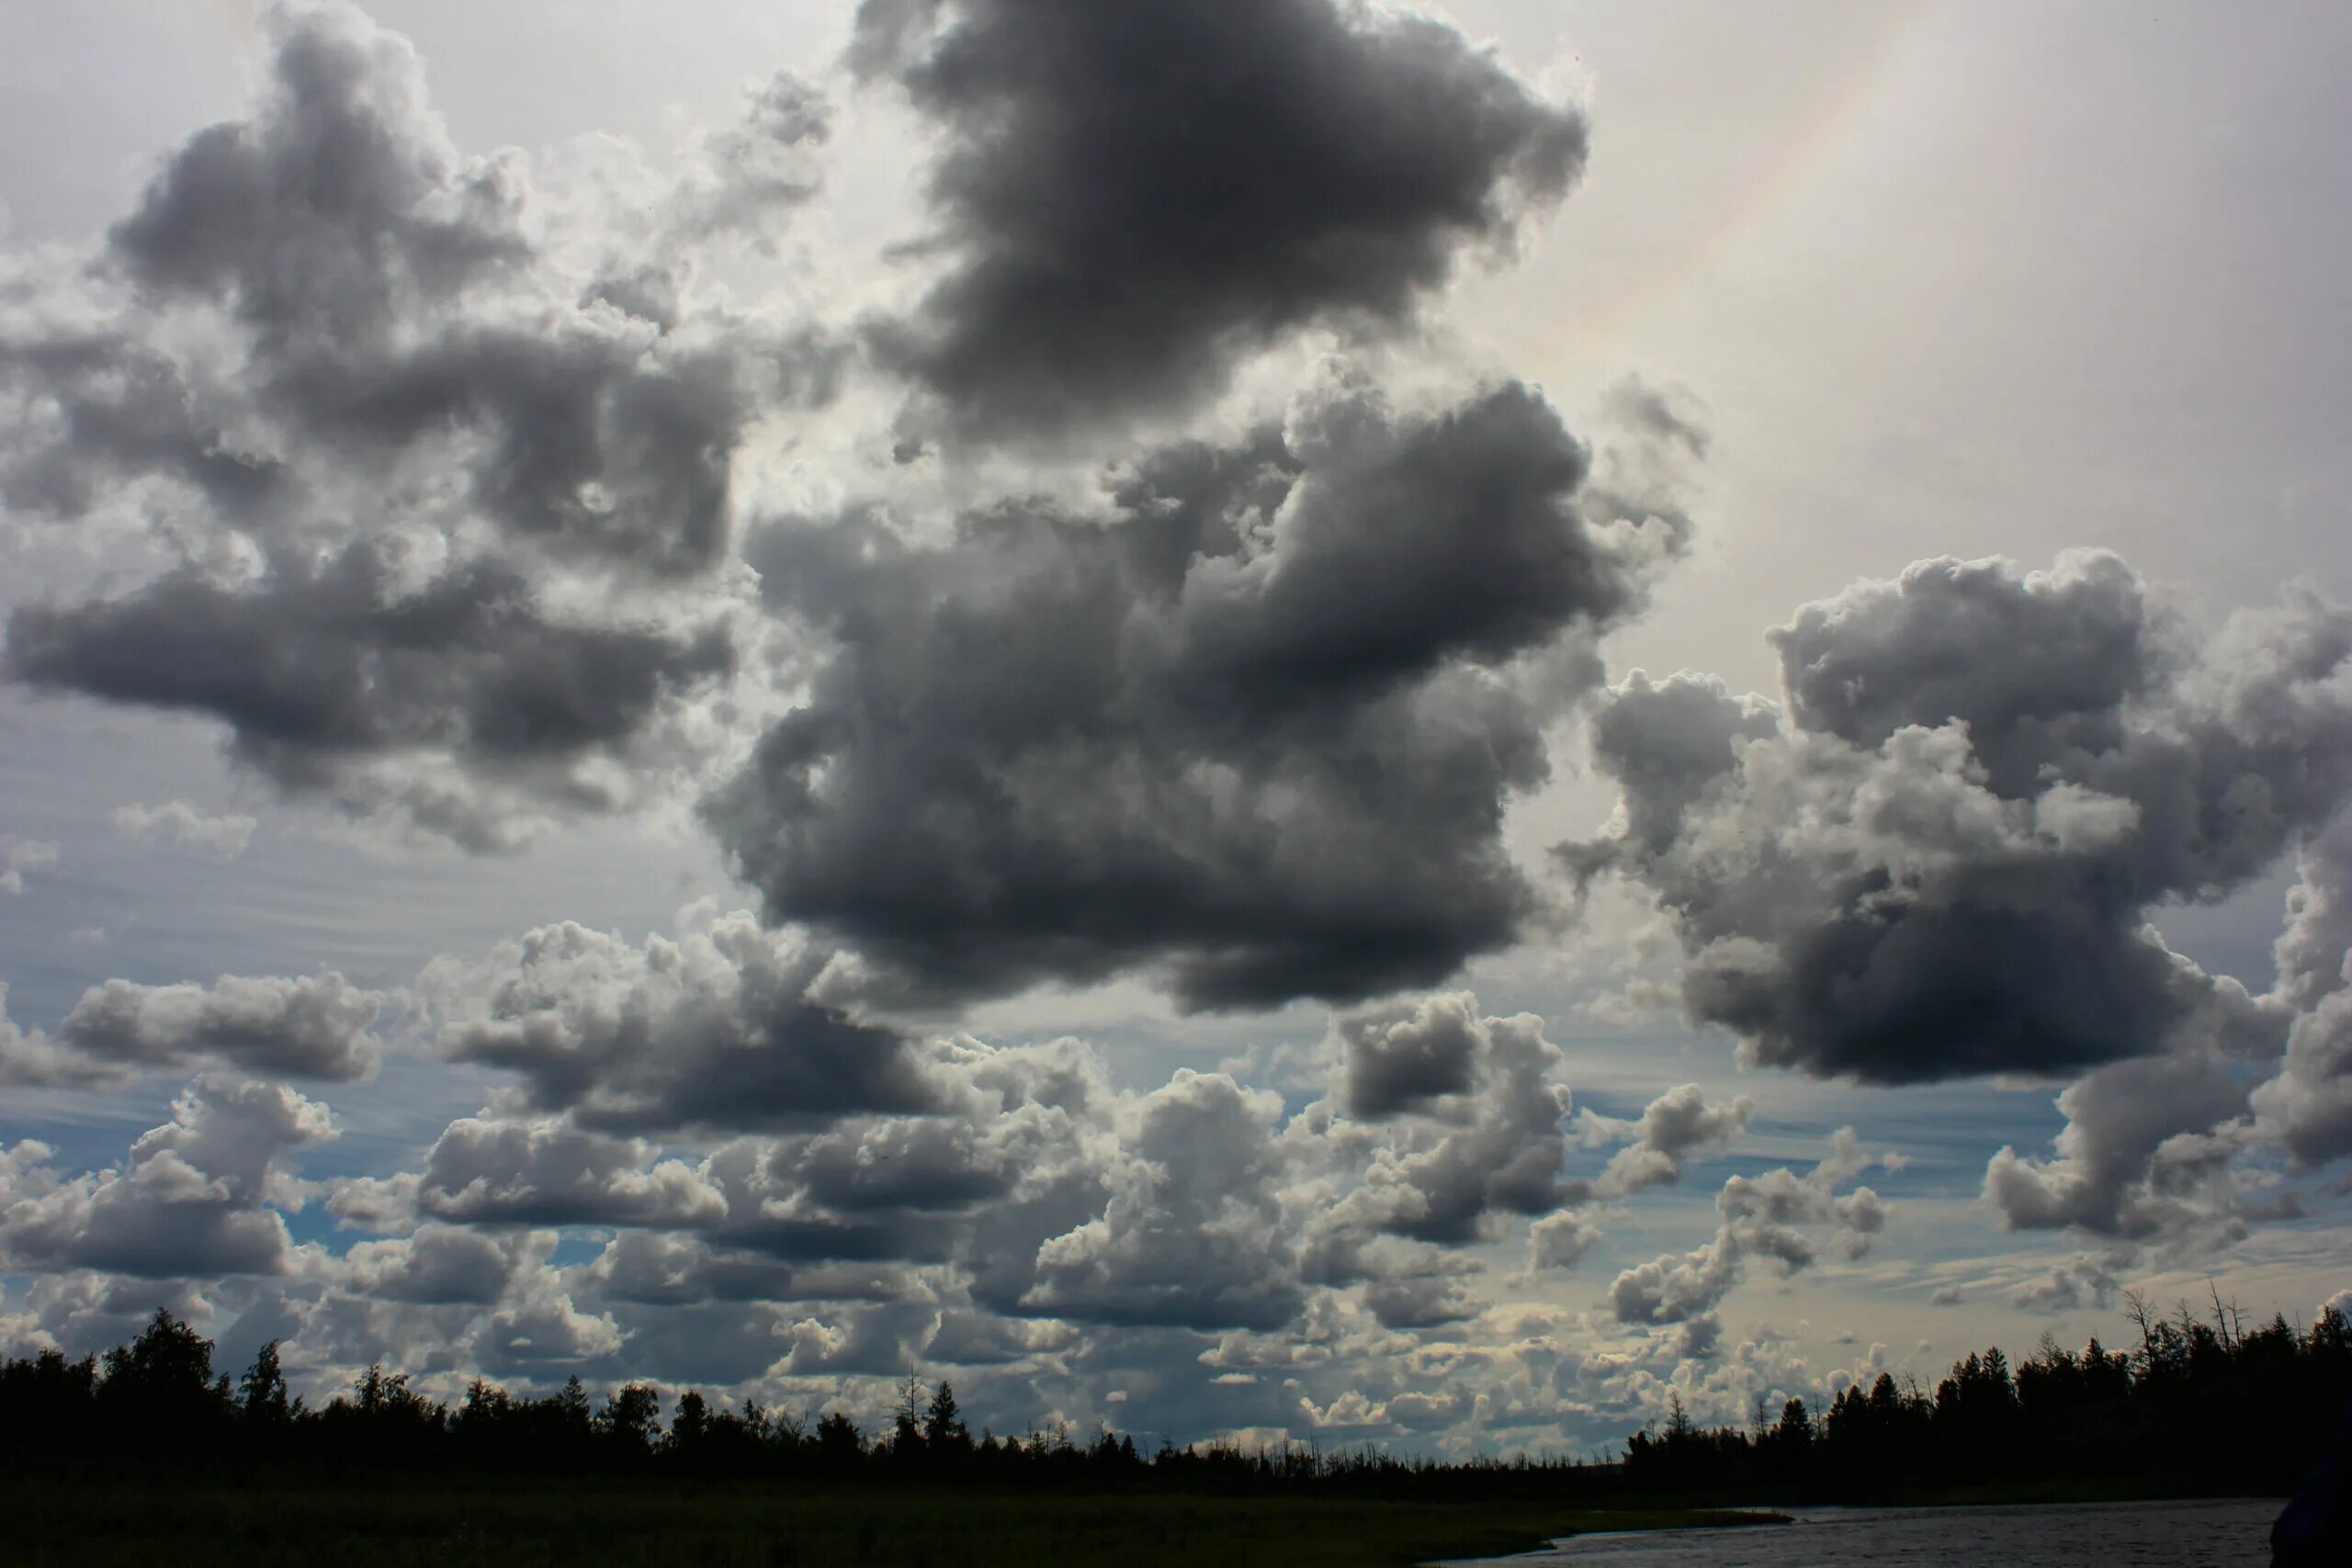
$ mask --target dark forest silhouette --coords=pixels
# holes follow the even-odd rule
[[[1080,1443],[1067,1429],[1007,1438],[968,1430],[950,1384],[908,1377],[888,1427],[871,1436],[839,1411],[810,1422],[749,1400],[732,1410],[684,1391],[665,1425],[653,1386],[629,1382],[595,1403],[575,1376],[553,1394],[522,1397],[477,1379],[454,1406],[419,1393],[407,1375],[373,1367],[320,1408],[290,1396],[275,1341],[237,1379],[214,1371],[214,1344],[162,1309],[131,1344],[74,1361],[53,1350],[0,1364],[0,1455],[13,1473],[120,1473],[124,1466],[213,1477],[432,1472],[980,1484],[1051,1489],[1307,1492],[1430,1499],[1507,1497],[1589,1502],[1668,1495],[1843,1501],[1998,1489],[2286,1492],[2324,1448],[2352,1390],[2352,1323],[2331,1314],[2300,1332],[2280,1315],[2251,1329],[2216,1300],[2211,1322],[2184,1307],[2168,1318],[2132,1298],[2132,1346],[2067,1351],[2046,1335],[2033,1355],[2017,1363],[1997,1348],[1966,1356],[1931,1393],[1906,1374],[1845,1389],[1822,1412],[1792,1398],[1775,1416],[1760,1401],[1748,1427],[1700,1427],[1675,1400],[1668,1421],[1631,1436],[1621,1462],[1545,1459],[1443,1461],[1351,1448],[1160,1445],[1149,1454],[1110,1429]]]

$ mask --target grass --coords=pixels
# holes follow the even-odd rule
[[[1524,1504],[1460,1505],[1167,1495],[991,1495],[972,1492],[823,1492],[753,1486],[633,1483],[389,1482],[377,1485],[282,1488],[7,1485],[0,1493],[14,1568],[208,1568],[215,1563],[241,1568],[381,1568],[489,1562],[510,1568],[997,1568],[1001,1565],[1115,1563],[1141,1568],[1397,1568],[1436,1560],[1531,1551],[1550,1538],[1588,1531],[1783,1522],[1781,1516],[1692,1510],[1591,1511]]]

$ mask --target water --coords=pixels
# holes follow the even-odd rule
[[[2265,1500],[2205,1501],[1893,1509],[1789,1509],[1798,1522],[1786,1526],[1573,1537],[1544,1551],[1495,1561],[1518,1568],[1853,1568],[1867,1564],[1899,1563],[1922,1568],[2203,1568],[2268,1563],[2267,1532],[2282,1504]]]

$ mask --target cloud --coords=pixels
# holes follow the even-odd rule
[[[2352,1154],[2352,958],[2346,951],[2352,942],[2352,815],[2346,815],[2306,848],[2297,886],[2290,894],[2287,924],[2274,949],[2278,976],[2272,998],[2299,1010],[2289,1033],[2285,1057],[2276,1077],[2253,1089],[2250,1100],[2261,1136],[2283,1148],[2296,1167],[2312,1168]]]
[[[1568,1210],[1536,1220],[1530,1227],[1531,1260],[1536,1269],[1566,1269],[1574,1266],[1604,1235],[1600,1227],[1588,1216]]]
[[[295,978],[221,976],[211,985],[147,986],[115,977],[88,988],[58,1028],[55,1038],[24,1033],[0,1021],[0,1081],[46,1087],[119,1085],[142,1073],[182,1071],[208,1064],[261,1076],[352,1080],[374,1072],[381,1041],[371,1032],[388,998],[331,973]]]
[[[480,560],[410,582],[407,564],[377,545],[356,544],[311,566],[284,561],[248,589],[226,588],[184,568],[123,598],[19,609],[9,622],[5,660],[10,675],[37,688],[214,716],[230,725],[232,755],[288,790],[327,792],[355,807],[367,805],[365,765],[377,760],[446,759],[495,781],[543,780],[543,791],[587,809],[600,806],[591,764],[627,761],[639,737],[690,694],[726,675],[734,663],[730,642],[716,626],[690,636],[651,627],[564,624],[546,617],[527,582],[507,568]],[[497,828],[458,805],[444,829],[483,848],[495,843]]]
[[[1894,582],[1861,582],[1776,631],[1787,698],[1783,714],[1702,677],[1632,678],[1613,692],[1595,724],[1596,760],[1625,792],[1615,831],[1560,852],[1574,876],[1620,873],[1649,887],[1675,920],[1689,959],[1680,989],[1689,1017],[1732,1030],[1758,1061],[1880,1083],[2088,1066],[2192,1043],[2249,1058],[2275,1053],[2286,1014],[2167,950],[2147,919],[2166,901],[2219,897],[2259,874],[2352,795],[2352,615],[2297,591],[2277,610],[2241,613],[2203,649],[2151,603],[2139,579],[2114,556],[2079,551],[2049,571],[2020,574],[2003,561],[1921,561]]]
[[[1281,1101],[1263,1090],[1244,1090],[1227,1077],[1180,1070],[1167,1086],[1142,1099],[1124,1119],[1120,1149],[1103,1180],[1112,1196],[1101,1215],[1044,1243],[1037,1251],[1037,1280],[1022,1305],[1043,1314],[1123,1324],[1272,1328],[1288,1320],[1302,1303],[1295,1266],[1285,1268],[1278,1215],[1256,1195],[1275,1172],[1280,1155],[1272,1134]]]
[[[530,1111],[568,1112],[574,1123],[612,1133],[673,1132],[686,1128],[739,1130],[814,1125],[858,1111],[916,1112],[938,1107],[944,1089],[930,1078],[911,1043],[893,1029],[860,1021],[817,995],[838,956],[822,943],[763,932],[749,913],[717,916],[673,941],[651,936],[640,948],[568,921],[499,945],[481,965],[436,964],[423,982],[439,1011],[438,1049],[451,1059],[501,1068],[518,1076]]]
[[[1108,515],[1073,515],[1041,501],[1012,500],[965,515],[946,543],[913,545],[869,512],[771,527],[750,548],[771,604],[817,620],[834,645],[804,705],[766,733],[748,769],[707,805],[708,819],[774,921],[802,921],[849,943],[925,994],[967,998],[1138,970],[1163,979],[1185,1007],[1262,1007],[1306,995],[1346,1000],[1443,978],[1470,955],[1509,945],[1538,899],[1501,842],[1504,807],[1548,774],[1543,728],[1554,704],[1600,678],[1590,638],[1636,611],[1670,524],[1593,525],[1579,509],[1587,454],[1534,391],[1505,383],[1435,413],[1398,412],[1363,378],[1342,372],[1298,400],[1284,428],[1227,448],[1187,444],[1151,451],[1114,475]],[[1527,677],[1538,664],[1555,672],[1548,698]]]
[[[2011,1304],[2027,1311],[2048,1314],[2109,1306],[2116,1295],[2120,1283],[2113,1270],[2117,1264],[2114,1258],[2086,1255],[2055,1264],[2043,1276],[2022,1282],[2007,1294]]]
[[[2010,1228],[2073,1228],[2086,1234],[2159,1243],[2174,1254],[2204,1254],[2243,1237],[2251,1220],[2293,1199],[2257,1197],[2270,1178],[2254,1167],[2267,1151],[2282,1152],[2294,1168],[2316,1168],[2352,1152],[2352,989],[2346,987],[2346,872],[2352,865],[2352,817],[2339,816],[2299,851],[2301,875],[2287,897],[2287,921],[2274,946],[2276,984],[2254,1007],[2262,1017],[2287,1019],[2285,1050],[2269,1079],[2249,1085],[2245,1060],[2261,1054],[2191,1034],[2161,1055],[2117,1063],[2090,1073],[2064,1091],[2057,1103],[2068,1119],[2049,1159],[2023,1157],[2005,1146],[1988,1165],[1984,1195]]]
[[[639,1140],[616,1138],[545,1120],[504,1120],[468,1117],[450,1122],[428,1151],[421,1172],[386,1179],[353,1179],[336,1184],[327,1206],[346,1223],[380,1230],[413,1228],[424,1220],[493,1225],[612,1224],[683,1227],[715,1223],[726,1213],[726,1201],[695,1170],[678,1159],[660,1159],[655,1146]]]
[[[670,573],[708,566],[726,541],[729,458],[754,408],[758,378],[785,371],[724,342],[613,307],[613,290],[580,283],[530,230],[527,173],[517,158],[463,159],[431,108],[420,61],[406,41],[344,6],[276,12],[271,77],[251,117],[202,130],[167,161],[133,211],[110,231],[106,257],[155,310],[210,310],[224,315],[246,352],[242,378],[287,451],[251,460],[249,472],[299,470],[321,455],[367,472],[424,448],[457,456],[468,502],[514,536]],[[747,123],[712,141],[703,167],[675,194],[706,230],[807,198],[809,182],[777,178],[763,160],[822,137],[824,111],[808,88],[784,78],[752,98]]]
[[[248,115],[201,130],[174,152],[85,266],[27,265],[0,306],[0,496],[15,510],[132,534],[141,584],[102,599],[21,605],[8,622],[6,672],[38,689],[210,716],[227,727],[232,756],[277,786],[481,850],[507,847],[533,813],[622,809],[691,751],[692,705],[732,676],[733,642],[678,586],[709,580],[732,551],[735,457],[757,421],[831,397],[839,354],[805,325],[742,312],[695,280],[701,249],[761,235],[815,187],[807,161],[828,118],[813,88],[779,77],[751,96],[743,119],[693,148],[658,201],[536,192],[520,155],[462,157],[431,108],[414,50],[346,5],[274,8],[269,76]]]
[[[1655,1187],[1678,1183],[1687,1161],[1726,1152],[1744,1137],[1754,1109],[1752,1099],[1743,1094],[1727,1102],[1709,1103],[1698,1084],[1683,1084],[1649,1101],[1639,1120],[1609,1119],[1589,1110],[1578,1115],[1578,1132],[1588,1145],[1623,1143],[1592,1187],[1594,1197],[1614,1201]]]
[[[555,1238],[549,1232],[512,1232],[501,1236],[458,1226],[427,1224],[409,1236],[354,1243],[343,1260],[349,1286],[376,1299],[429,1304],[489,1305],[502,1300],[512,1279],[551,1255]]]
[[[111,819],[118,832],[135,840],[154,841],[194,850],[225,863],[242,855],[249,845],[257,826],[254,817],[240,814],[208,815],[185,801],[174,800],[156,806],[134,804],[117,808]]]
[[[59,857],[58,845],[45,841],[21,839],[12,834],[0,834],[0,893],[20,895],[25,891],[25,874],[49,869],[57,863]]]
[[[288,1157],[298,1150],[336,1136],[327,1108],[288,1089],[209,1074],[198,1079],[172,1103],[172,1121],[144,1133],[131,1145],[127,1164],[69,1179],[53,1169],[49,1146],[26,1141],[0,1154],[0,1263],[12,1271],[93,1269],[153,1279],[283,1273],[289,1265],[290,1242],[278,1208],[300,1206],[289,1181]]]
[[[878,357],[916,378],[926,395],[913,421],[972,437],[1055,434],[1122,413],[1170,412],[1221,388],[1238,358],[1308,324],[1378,330],[1410,323],[1419,299],[1446,280],[1464,248],[1507,246],[1524,215],[1558,198],[1583,166],[1586,129],[1575,113],[1544,102],[1449,25],[1429,17],[1312,0],[1267,0],[1242,17],[1213,0],[1136,6],[1037,6],[1004,0],[871,0],[861,7],[851,63],[867,78],[890,77],[944,134],[927,187],[950,265],[910,317],[879,323],[873,334]]]
[[[2233,1211],[2236,1190],[2229,1168],[2244,1143],[2230,1128],[2247,1108],[2247,1089],[2226,1059],[2207,1052],[2178,1051],[2165,1055],[2128,1060],[2092,1071],[2061,1093],[2056,1104],[2069,1121],[2054,1141],[2053,1159],[2025,1158],[2006,1145],[1993,1156],[1985,1173],[1984,1197],[2010,1229],[2075,1228],[2094,1234],[2144,1240],[2233,1239],[2244,1230]]]
[[[1378,1122],[1412,1109],[1432,1109],[1437,1102],[1471,1092],[1482,1044],[1474,998],[1463,993],[1423,998],[1357,1010],[1334,1017],[1333,1030],[1340,1048],[1340,1105],[1352,1117]]]
[[[1841,1128],[1832,1136],[1830,1151],[1804,1177],[1782,1166],[1757,1175],[1729,1177],[1716,1198],[1719,1226],[1711,1241],[1687,1253],[1663,1256],[1618,1274],[1611,1288],[1613,1314],[1623,1324],[1691,1324],[1713,1313],[1742,1278],[1746,1262],[1759,1258],[1777,1262],[1790,1274],[1812,1266],[1819,1253],[1812,1232],[1826,1225],[1841,1256],[1855,1260],[1865,1255],[1886,1224],[1887,1206],[1872,1189],[1861,1186],[1841,1196],[1837,1190],[1868,1167],[1852,1128]],[[1889,1169],[1900,1161],[1883,1155],[1874,1162]]]

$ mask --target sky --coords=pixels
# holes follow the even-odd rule
[[[91,0],[0,16],[0,1354],[103,1349],[167,1306],[242,1363],[270,1338],[314,1402],[379,1360],[435,1392],[640,1380],[876,1422],[908,1373],[952,1381],[974,1427],[1589,1455],[1682,1404],[1706,1421],[2002,1345],[2121,1335],[2125,1292],[2310,1317],[2352,1300],[2352,544],[2350,166],[2352,21],[2339,6],[2011,6],[1214,3],[1078,8],[1010,0],[704,4]]]

